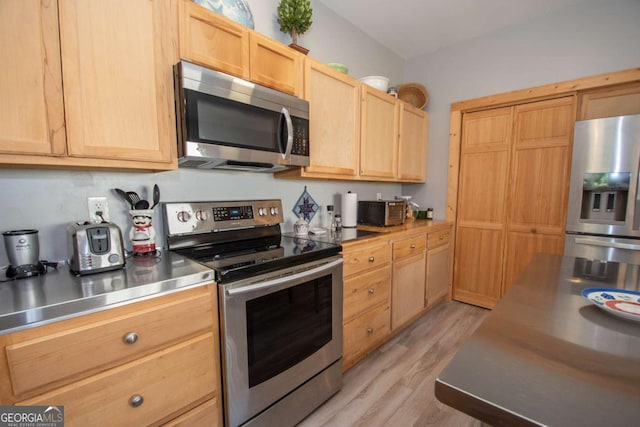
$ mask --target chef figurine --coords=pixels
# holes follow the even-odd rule
[[[149,209],[144,210],[131,210],[130,213],[133,224],[129,236],[133,246],[133,250],[135,255],[155,254],[156,250],[156,246],[155,241],[156,233],[152,223],[152,218],[153,210]]]

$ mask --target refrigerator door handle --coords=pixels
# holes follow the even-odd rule
[[[640,251],[640,244],[621,243],[615,242],[604,241],[593,239],[577,237],[576,236],[575,241],[576,244],[591,245],[596,246],[609,247],[619,249],[624,249],[629,250]]]

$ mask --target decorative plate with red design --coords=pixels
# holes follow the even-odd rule
[[[640,321],[640,292],[613,288],[589,288],[582,291],[583,296],[592,303],[607,312],[620,317],[636,321]]]

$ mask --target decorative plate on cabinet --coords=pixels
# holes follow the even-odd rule
[[[640,292],[632,291],[614,288],[589,288],[582,291],[582,295],[593,304],[607,312],[620,317],[636,321],[640,321]]]
[[[254,22],[252,13],[246,0],[191,0],[206,8],[222,15],[251,29],[254,29]]]

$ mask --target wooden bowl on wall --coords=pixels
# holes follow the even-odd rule
[[[399,85],[397,89],[398,91],[398,98],[414,106],[419,109],[423,109],[427,105],[429,98],[429,94],[427,90],[424,85],[417,83],[404,83],[406,84]]]

